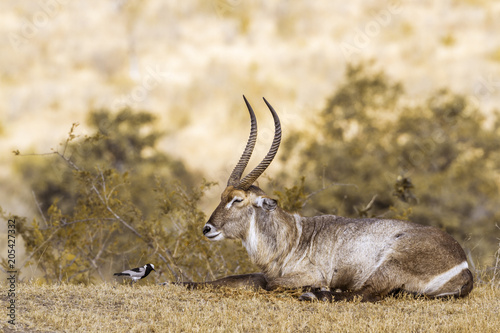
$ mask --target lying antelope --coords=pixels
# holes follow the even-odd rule
[[[465,253],[459,243],[446,233],[436,228],[403,221],[387,219],[367,219],[349,218],[331,215],[304,217],[284,211],[277,205],[277,201],[269,197],[259,188],[253,184],[271,163],[277,152],[281,139],[281,127],[278,115],[270,104],[264,99],[274,118],[275,134],[271,148],[260,164],[242,179],[242,175],[254,148],[257,136],[257,126],[255,114],[244,96],[251,120],[251,131],[244,152],[230,176],[220,202],[203,229],[203,234],[212,241],[227,239],[241,239],[252,261],[261,269],[262,273],[231,276],[204,284],[219,286],[253,286],[271,290],[279,287],[290,288],[307,287],[310,291],[303,294],[301,300],[351,300],[357,296],[363,301],[377,301],[395,290],[433,297],[449,296],[464,297],[473,289],[473,278],[468,266]],[[192,286],[199,285],[195,283],[186,283]]]

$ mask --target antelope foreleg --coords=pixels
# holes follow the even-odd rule
[[[238,288],[263,289],[267,290],[267,281],[262,273],[255,273],[251,274],[246,274],[229,276],[212,281],[200,282],[177,282],[172,284],[183,285],[190,289],[196,289],[201,287],[205,287],[209,286],[218,288],[221,287]]]

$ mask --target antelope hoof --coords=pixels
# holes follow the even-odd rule
[[[306,292],[299,297],[299,301],[313,301],[317,300],[317,298],[314,293],[310,292]]]

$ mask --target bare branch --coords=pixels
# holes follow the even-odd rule
[[[24,261],[20,268],[20,269],[24,267],[29,260],[46,244],[50,241],[53,236],[59,231],[60,227],[56,227],[56,229],[42,244],[32,251]],[[38,265],[37,263],[37,266],[34,268],[36,269]]]
[[[45,216],[41,208],[41,206],[37,199],[34,191],[32,191],[32,194],[35,202],[37,206],[39,212],[47,228],[48,224]]]

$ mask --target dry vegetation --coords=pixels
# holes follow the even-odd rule
[[[242,107],[241,96],[244,92],[252,101],[266,95],[276,106],[287,129],[308,124],[342,78],[347,63],[372,59],[397,81],[402,81],[413,99],[418,99],[443,86],[470,97],[478,94],[481,109],[492,110],[500,102],[499,56],[500,7],[498,1],[375,1],[368,4],[364,1],[272,1],[224,0],[162,1],[158,0],[56,1],[62,4],[31,36],[23,37],[23,24],[32,23],[34,15],[43,13],[40,1],[22,0],[0,2],[0,136],[0,180],[7,182],[11,177],[12,149],[47,151],[63,139],[72,122],[84,123],[88,109],[104,107],[116,110],[116,103],[144,87],[142,82],[155,70],[162,74],[160,83],[131,101],[129,106],[150,111],[159,116],[158,123],[171,134],[162,143],[162,149],[181,157],[191,168],[202,169],[222,184],[226,179],[235,142],[244,142],[246,134],[246,113],[234,115]],[[4,208],[35,214],[31,192],[9,183],[0,193]],[[394,3],[401,3],[400,9],[378,33],[360,45],[355,43],[356,34],[371,24]],[[361,46],[351,57],[345,57],[340,47],[341,43]],[[256,152],[264,154],[268,147],[267,141],[259,140]],[[10,41],[11,34],[19,34],[21,44],[17,49]],[[208,138],[218,143],[209,149],[199,144]],[[210,193],[210,200],[218,200],[220,192],[219,187]],[[265,108],[256,107],[257,115],[267,116]]]
[[[261,292],[242,290],[203,290],[187,291],[183,287],[147,285],[140,283],[134,286],[111,283],[85,287],[74,285],[38,285],[34,283],[20,284],[18,290],[17,329],[21,331],[54,332],[227,332],[498,332],[500,325],[500,288],[489,285],[478,286],[466,299],[437,300],[415,299],[406,296],[390,297],[376,304],[357,303],[301,303],[292,294]],[[4,331],[9,332],[12,327],[3,322]],[[5,309],[2,305],[1,317],[5,317]]]
[[[122,105],[158,115],[154,124],[167,134],[158,143],[158,150],[184,162],[188,171],[204,173],[208,180],[224,184],[247,134],[247,115],[242,109],[241,94],[246,94],[255,103],[261,134],[273,129],[258,98],[266,95],[279,111],[287,134],[313,127],[332,93],[341,83],[347,64],[371,61],[391,78],[405,86],[405,106],[419,105],[439,88],[445,87],[470,99],[486,117],[486,125],[493,129],[493,111],[500,104],[500,19],[500,2],[475,0],[403,2],[378,32],[363,42],[359,39],[358,32],[381,20],[380,14],[389,9],[392,2],[378,1],[368,4],[364,1],[336,2],[198,0],[185,2],[152,0],[104,1],[58,1],[61,5],[29,36],[23,35],[23,27],[43,12],[40,1],[0,1],[0,125],[0,205],[5,211],[40,220],[33,189],[15,168],[14,156],[9,152],[19,149],[24,152],[48,152],[64,139],[72,123],[79,122],[82,136],[93,134],[85,120],[89,111],[104,108],[117,112]],[[177,286],[160,287],[152,284],[165,277],[159,274],[133,287],[107,282],[95,285],[43,284],[28,282],[18,283],[16,329],[22,331],[106,332],[253,331],[330,331],[339,332],[380,331],[499,332],[500,328],[499,252],[494,256],[498,235],[498,215],[489,216],[488,230],[471,227],[478,235],[464,234],[462,238],[473,258],[489,236],[495,243],[484,257],[489,267],[478,265],[474,275],[485,274],[494,281],[477,287],[468,298],[448,301],[401,298],[389,298],[377,304],[345,303],[336,304],[300,303],[292,294],[227,290],[207,290],[189,291]],[[199,241],[201,224],[194,219],[178,219],[193,222],[189,227],[178,223],[185,237],[170,237],[176,233],[163,231],[176,245],[160,242],[179,251],[172,251],[198,269],[205,270],[198,262],[208,262],[200,248],[209,246]],[[240,252],[225,255],[231,248],[222,246],[217,260],[231,264],[216,266],[210,277],[245,267],[236,258]],[[190,213],[209,212],[219,200],[221,186],[213,186]],[[55,171],[53,161],[47,160],[23,159],[36,172],[44,165]],[[0,324],[7,333],[14,328],[6,324],[5,294],[1,294]],[[116,259],[100,266],[105,281],[117,263]],[[265,139],[257,141],[256,160],[268,149],[269,142]],[[0,258],[5,256],[5,230],[3,222],[0,226]],[[24,243],[18,236],[17,259],[25,264]],[[273,171],[276,176],[285,162],[289,172],[295,173],[290,163],[276,160]],[[456,200],[449,200],[449,209],[470,208]],[[352,54],[346,55],[343,43],[358,46]],[[500,184],[498,169],[486,163],[496,173],[491,185]],[[22,37],[20,46],[12,43],[12,33]],[[474,192],[460,190],[460,198],[472,197]],[[71,217],[76,220],[88,217],[84,211]],[[27,268],[21,273],[25,281],[32,278]],[[298,133],[301,140],[321,137]],[[389,118],[396,116],[392,108],[385,108]],[[450,139],[453,145],[463,144],[463,140]],[[41,269],[38,258],[32,269]],[[147,170],[161,168],[150,164]],[[434,205],[440,214],[442,205]],[[442,186],[451,193],[454,188]]]

